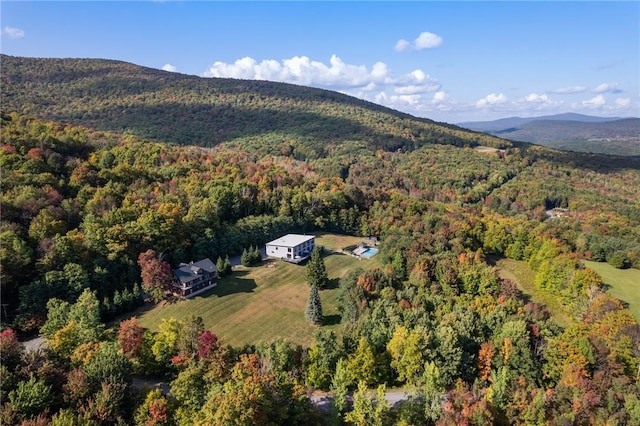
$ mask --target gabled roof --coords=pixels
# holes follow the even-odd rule
[[[266,243],[266,245],[293,247],[297,246],[307,241],[312,240],[316,237],[312,235],[288,234],[284,236],[270,242]]]
[[[210,259],[206,258],[196,262],[192,262],[188,264],[182,263],[179,268],[172,270],[181,283],[186,284],[197,279],[206,274],[215,273],[217,269],[214,263]]]

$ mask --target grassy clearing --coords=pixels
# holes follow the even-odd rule
[[[535,284],[535,272],[531,270],[526,262],[503,258],[496,261],[496,267],[501,278],[513,280],[518,286],[525,296],[529,297],[531,301],[544,305],[548,308],[557,323],[561,326],[565,327],[571,324],[573,321],[568,313],[565,309],[555,297],[538,289]]]
[[[582,261],[586,266],[596,271],[602,278],[605,284],[609,286],[608,292],[617,298],[628,304],[629,309],[640,323],[640,270],[634,269],[627,269],[623,270],[617,269],[607,263],[602,263],[590,261]]]
[[[484,153],[490,153],[492,154],[497,152],[499,151],[501,151],[497,148],[486,146],[479,145],[472,148],[476,151]]]
[[[279,336],[287,338],[294,343],[306,346],[311,342],[314,327],[305,320],[304,315],[308,293],[305,275],[305,265],[295,265],[276,260],[271,267],[264,265],[250,268],[236,267],[232,276],[220,280],[217,287],[192,299],[161,305],[141,314],[138,319],[142,326],[155,331],[162,319],[173,317],[182,320],[193,315],[202,317],[206,328],[214,333],[226,343],[236,346],[272,339]],[[340,321],[337,299],[338,291],[337,286],[339,278],[349,271],[358,267],[368,269],[378,264],[376,258],[360,261],[353,257],[342,254],[329,254],[324,257],[330,281],[329,289],[321,290],[321,296],[326,327],[340,332]],[[360,242],[361,238],[329,234],[318,235],[316,243],[332,250]]]
[[[473,147],[473,150],[480,153],[491,155],[496,155],[498,156],[504,153],[504,150],[492,147],[479,145],[481,146],[477,146]]]

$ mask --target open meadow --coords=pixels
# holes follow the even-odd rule
[[[280,261],[266,260],[261,266],[247,268],[242,266],[235,267],[232,275],[219,280],[217,287],[192,299],[160,304],[137,318],[142,326],[156,331],[162,319],[173,317],[182,320],[193,315],[202,317],[206,328],[218,336],[224,343],[236,346],[270,340],[276,337],[284,337],[296,344],[306,346],[312,341],[312,331],[316,328],[305,320],[304,315],[309,288],[306,282],[305,265],[297,265]],[[322,302],[325,327],[339,331],[340,325],[337,296],[339,279],[349,271],[356,268],[369,269],[378,264],[378,259],[361,260],[345,254],[328,252],[360,243],[363,238],[331,234],[320,234],[316,240],[316,244],[327,248],[324,259],[330,281],[329,288],[320,292]]]
[[[602,263],[590,261],[582,261],[586,266],[596,271],[601,277],[603,281],[609,288],[609,293],[627,304],[629,309],[640,323],[640,270],[631,268],[622,270],[614,267],[607,263]]]

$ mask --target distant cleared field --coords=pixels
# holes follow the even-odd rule
[[[609,286],[609,293],[619,299],[628,304],[628,308],[640,323],[640,270],[636,269],[628,269],[622,270],[615,268],[607,263],[602,263],[590,261],[582,261],[586,266],[596,271],[602,278],[605,284]]]
[[[557,324],[563,326],[567,326],[571,324],[572,320],[570,316],[555,297],[538,289],[535,284],[535,273],[531,270],[526,262],[503,258],[496,261],[495,265],[501,278],[513,280],[518,286],[525,296],[529,297],[532,301],[546,306],[553,316]]]
[[[484,153],[488,153],[492,154],[496,153],[501,150],[493,147],[479,145],[472,148],[476,151]]]
[[[249,268],[240,266],[235,268],[232,276],[221,279],[215,289],[188,300],[183,300],[170,304],[160,305],[140,315],[138,319],[142,326],[155,331],[163,318],[185,319],[193,315],[202,317],[206,327],[219,337],[225,343],[236,346],[270,340],[276,337],[284,337],[297,344],[308,345],[312,339],[311,334],[315,327],[311,325],[305,320],[304,315],[309,288],[306,283],[305,266],[291,264],[281,261],[270,261],[261,266]],[[379,264],[376,258],[361,261],[351,256],[336,253],[326,255],[324,259],[331,284],[329,289],[320,291],[326,327],[339,332],[340,326],[337,296],[338,292],[337,286],[339,278],[349,271],[358,267],[367,269]],[[323,234],[318,236],[316,243],[329,249],[334,250],[360,242],[362,238],[330,234]],[[270,262],[275,266],[267,266]]]

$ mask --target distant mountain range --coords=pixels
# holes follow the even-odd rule
[[[559,149],[586,152],[604,153],[622,155],[640,155],[640,118],[600,117],[572,113],[524,118],[520,117],[512,117],[491,121],[458,123],[462,127],[495,135],[507,139],[539,144]]]

